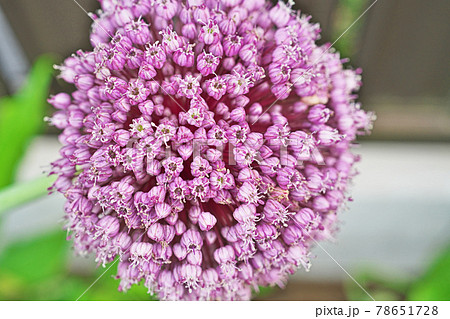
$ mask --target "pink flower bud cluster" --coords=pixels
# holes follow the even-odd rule
[[[319,27],[281,1],[275,6],[264,0],[100,0],[102,10],[95,15],[90,39],[94,49],[90,52],[78,51],[59,67],[61,78],[77,87],[73,94],[59,93],[48,100],[57,110],[49,122],[61,130],[61,158],[52,164],[52,173],[59,176],[53,187],[67,198],[65,206],[68,230],[78,253],[95,253],[98,263],[104,265],[119,257],[117,277],[120,281],[120,291],[142,282],[151,293],[168,300],[246,300],[260,286],[285,284],[287,277],[301,267],[309,269],[309,252],[313,241],[329,237],[335,226],[337,211],[347,199],[346,187],[354,172],[351,167],[358,158],[349,151],[356,136],[370,131],[371,115],[361,110],[355,100],[360,84],[360,70],[344,69],[339,54],[315,43],[319,36]]]

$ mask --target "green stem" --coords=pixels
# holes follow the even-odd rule
[[[11,185],[0,190],[0,215],[9,210],[24,204],[47,194],[47,188],[55,181],[55,177],[43,177],[30,181]]]

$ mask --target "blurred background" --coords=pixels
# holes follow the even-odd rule
[[[301,271],[292,277],[285,290],[275,289],[264,290],[256,299],[273,300],[368,300],[369,296],[350,278],[348,273],[377,300],[450,300],[450,168],[450,58],[450,26],[448,19],[450,4],[449,0],[380,0],[335,43],[334,47],[351,60],[350,66],[362,67],[364,85],[360,93],[360,100],[366,110],[376,111],[377,119],[372,136],[362,138],[355,151],[363,156],[357,168],[361,174],[355,178],[352,193],[354,200],[341,215],[341,229],[334,242],[324,243],[314,249],[313,265],[310,272]],[[51,161],[58,157],[57,131],[45,126],[42,119],[53,112],[45,101],[48,94],[73,89],[54,77],[52,66],[78,49],[89,50],[88,32],[92,21],[73,0],[0,0],[0,300],[76,300],[104,270],[95,268],[94,260],[74,256],[62,230],[63,198],[59,195],[45,196],[49,180],[42,178]],[[375,0],[297,0],[295,6],[322,25],[322,43],[333,43]],[[144,287],[136,287],[126,294],[116,292],[118,282],[111,277],[116,272],[113,266],[80,300],[148,300]],[[77,0],[88,13],[99,8],[96,0]],[[9,200],[14,193],[17,202]],[[23,200],[29,203],[18,206]]]

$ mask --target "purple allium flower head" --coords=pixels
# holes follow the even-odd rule
[[[78,253],[95,253],[99,264],[106,264],[119,257],[118,276],[121,291],[141,282],[162,299],[206,299],[235,300],[250,299],[252,289],[260,286],[285,284],[286,278],[300,267],[309,268],[309,252],[313,241],[328,238],[335,228],[336,214],[347,198],[347,185],[354,174],[352,166],[359,159],[349,151],[357,135],[367,133],[371,127],[372,115],[361,110],[355,100],[360,84],[360,70],[344,69],[339,54],[315,43],[321,30],[308,17],[292,10],[291,5],[280,2],[274,6],[266,0],[99,0],[102,8],[95,16],[90,39],[94,49],[90,52],[79,51],[60,66],[60,77],[77,88],[71,95],[61,93],[48,99],[58,110],[48,122],[61,129],[61,158],[52,164],[52,173],[59,176],[52,188],[64,194],[67,199],[65,207],[68,228]]]

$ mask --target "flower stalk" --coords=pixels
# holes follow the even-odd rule
[[[4,188],[0,190],[0,215],[10,210],[25,204],[36,199],[45,195],[48,193],[48,189],[57,178],[53,177],[41,177],[31,181],[24,182],[13,184]]]

